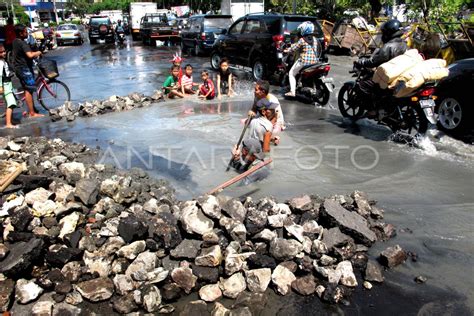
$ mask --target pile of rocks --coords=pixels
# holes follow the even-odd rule
[[[55,109],[50,109],[50,117],[52,121],[58,121],[65,117],[68,121],[72,121],[79,116],[95,116],[111,112],[115,112],[128,111],[136,108],[147,107],[163,99],[163,92],[156,90],[152,96],[147,96],[137,93],[133,93],[127,96],[119,97],[121,96],[111,96],[109,99],[101,101],[96,100],[89,102],[74,104],[69,101],[63,105]]]
[[[18,308],[19,304],[34,304],[32,310],[35,315],[79,314],[85,303],[108,302],[117,313],[130,313],[136,311],[167,313],[173,312],[180,297],[197,292],[201,300],[188,303],[180,313],[191,315],[212,310],[212,315],[227,315],[230,311],[217,301],[223,297],[235,299],[231,315],[257,315],[265,305],[265,292],[269,287],[283,296],[293,291],[302,295],[313,295],[333,304],[347,298],[362,280],[366,289],[372,288],[371,282],[383,282],[382,266],[375,260],[370,260],[367,251],[376,240],[386,240],[395,235],[395,227],[382,221],[383,213],[364,193],[356,191],[349,196],[341,195],[324,198],[306,195],[281,203],[272,198],[238,200],[230,197],[203,196],[191,201],[178,202],[167,182],[150,179],[141,169],[119,172],[112,167],[77,161],[91,159],[94,152],[82,146],[41,138],[0,139],[0,156],[27,164],[29,177],[45,175],[44,181],[30,181],[30,186],[12,184],[2,199],[0,217],[2,230],[0,248],[0,311]],[[406,259],[406,253],[398,246],[383,251],[380,262],[392,268]]]

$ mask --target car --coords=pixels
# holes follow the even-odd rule
[[[190,17],[181,32],[181,48],[183,52],[189,49],[197,56],[201,55],[203,53],[210,53],[217,37],[221,34],[223,30],[228,28],[232,24],[233,20],[231,15],[195,15]]]
[[[84,42],[85,36],[85,30],[82,25],[68,24],[62,24],[57,27],[56,32],[56,40],[58,47],[66,43],[72,43],[80,45]]]
[[[140,35],[144,45],[148,44],[152,45],[158,40],[175,42],[179,41],[179,29],[176,18],[173,14],[169,13],[147,13],[142,19],[140,25]]]
[[[270,13],[257,13],[255,14],[248,14],[238,19],[232,24],[228,30],[224,30],[221,35],[216,40],[212,50],[210,62],[213,69],[218,69],[221,58],[225,57],[230,60],[231,64],[239,65],[252,68],[252,75],[255,80],[264,79],[271,79],[280,69],[284,68],[282,61],[281,45],[290,44],[292,39],[297,35],[297,28],[303,21],[311,21],[315,26],[314,34],[321,45],[322,60],[326,60],[324,52],[327,46],[324,40],[324,35],[320,25],[316,17],[297,15]]]
[[[449,66],[449,75],[438,83],[436,87],[437,103],[438,123],[438,127],[443,130],[451,133],[455,135],[460,135],[472,129],[473,110],[471,90],[474,85],[474,58],[470,58],[457,61]]]
[[[109,43],[113,43],[115,40],[115,33],[113,25],[109,17],[105,16],[92,16],[89,21],[89,39],[91,44],[96,44],[98,40],[104,40]]]

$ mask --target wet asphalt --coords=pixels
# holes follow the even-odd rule
[[[349,193],[355,190],[364,190],[385,209],[385,221],[398,227],[397,237],[385,243],[377,243],[369,252],[375,258],[384,248],[397,244],[419,256],[416,262],[410,260],[395,269],[385,272],[385,282],[371,291],[358,289],[347,306],[330,307],[322,304],[315,297],[304,298],[294,295],[282,298],[270,293],[264,315],[315,314],[346,314],[423,315],[442,314],[469,315],[474,311],[474,231],[473,146],[434,131],[417,147],[387,141],[392,133],[388,129],[365,120],[354,123],[344,120],[337,109],[337,93],[343,82],[351,78],[347,75],[353,61],[347,56],[330,56],[331,72],[336,88],[327,107],[322,107],[281,99],[279,87],[273,86],[272,92],[279,96],[288,126],[282,137],[282,144],[272,150],[273,165],[272,174],[266,181],[246,187],[231,187],[223,193],[233,196],[257,198],[270,195],[282,200],[305,193],[323,196]],[[224,172],[231,146],[237,139],[242,128],[242,120],[251,105],[253,84],[246,72],[238,69],[237,96],[213,101],[201,101],[191,98],[161,102],[148,108],[90,118],[79,118],[73,122],[51,122],[46,118],[33,120],[23,119],[19,130],[0,129],[0,135],[60,137],[67,141],[78,142],[103,149],[98,162],[112,163],[121,168],[142,167],[154,176],[167,178],[175,187],[181,199],[198,197],[236,174]],[[145,47],[128,39],[127,45],[104,44],[62,47],[47,54],[48,58],[54,58],[60,66],[60,79],[69,85],[74,103],[137,92],[149,95],[159,88],[167,75],[172,56],[178,47]],[[209,58],[184,55],[184,64],[191,63],[195,68],[194,79],[198,80],[201,69],[210,69]],[[421,274],[429,280],[424,284],[416,284],[413,279]]]

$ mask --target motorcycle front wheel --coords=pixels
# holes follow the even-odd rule
[[[398,126],[398,130],[404,132],[410,135],[423,134],[427,131],[428,127],[428,121],[421,107],[418,105],[414,106],[404,105],[399,107],[403,118],[403,122]],[[395,133],[397,129],[392,128]]]
[[[356,94],[354,90],[355,86],[355,82],[350,82],[352,83],[347,83],[343,85],[339,92],[338,97],[338,106],[341,113],[343,117],[351,118],[351,119],[355,120],[359,119],[362,115],[364,110],[361,105],[361,104],[357,102],[356,97],[355,99]]]

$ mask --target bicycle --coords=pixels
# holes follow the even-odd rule
[[[35,90],[36,99],[44,109],[50,114],[51,110],[63,105],[66,102],[71,100],[70,90],[64,82],[54,79],[59,75],[55,62],[53,69],[48,69],[48,67],[41,67],[41,61],[35,61],[34,65],[37,70],[37,74],[35,80],[36,92]],[[23,104],[25,100],[24,91],[22,90],[18,90],[14,93],[17,100],[17,104],[19,108],[23,108]],[[6,113],[2,113],[0,117],[4,117]],[[47,65],[52,67],[52,64]],[[24,117],[25,113],[23,113]]]

